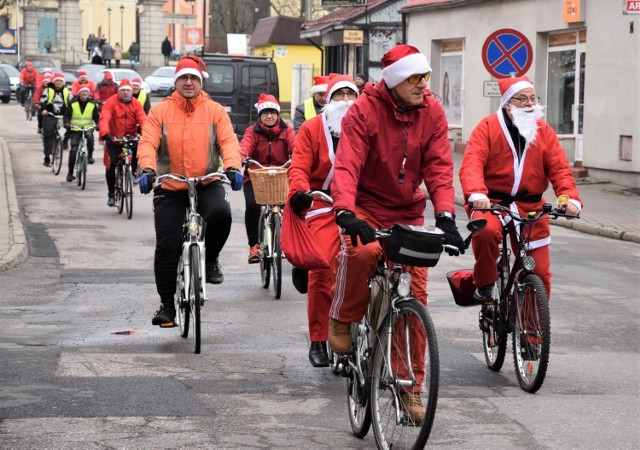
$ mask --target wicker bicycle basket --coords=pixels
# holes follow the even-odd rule
[[[262,205],[280,205],[286,203],[288,192],[287,168],[265,168],[261,169],[249,170],[249,174],[252,182],[256,203]]]

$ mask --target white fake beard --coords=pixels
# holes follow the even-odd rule
[[[514,125],[518,128],[519,133],[525,140],[528,144],[532,144],[536,139],[538,127],[537,120],[544,117],[543,106],[537,104],[530,107],[519,108],[513,105],[510,105],[510,111]]]
[[[346,114],[349,108],[354,102],[352,99],[347,101],[331,101],[325,105],[323,111],[330,133],[336,137],[340,137],[341,131],[341,121]]]

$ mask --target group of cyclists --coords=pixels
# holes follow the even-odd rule
[[[247,156],[265,166],[281,166],[290,159],[288,208],[304,219],[329,264],[304,273],[308,301],[309,359],[314,367],[329,366],[328,344],[337,355],[351,351],[351,324],[360,321],[369,305],[368,280],[384,251],[375,237],[376,228],[391,228],[393,224],[424,225],[427,198],[420,185],[425,185],[436,226],[443,232],[444,242],[458,250],[446,249],[451,254],[464,253],[465,244],[457,229],[453,182],[454,170],[446,116],[438,97],[426,87],[432,70],[425,55],[413,46],[399,44],[382,55],[382,80],[375,84],[336,73],[315,78],[311,98],[296,108],[293,127],[281,118],[278,98],[264,92],[255,104],[259,119],[247,129],[239,143],[226,110],[201,88],[208,75],[205,62],[195,56],[184,56],[177,64],[174,77],[175,92],[150,110],[135,92],[136,80],[109,83],[109,72],[94,90],[85,83],[75,93],[66,89],[60,74],[44,75],[38,83],[46,87],[37,98],[45,141],[45,165],[49,164],[51,128],[48,116],[64,113],[73,146],[78,144],[72,135],[88,121],[99,123],[99,136],[106,144],[108,204],[113,205],[113,171],[119,148],[110,138],[142,132],[137,149],[140,192],[154,194],[155,247],[154,274],[161,303],[152,320],[153,325],[170,326],[175,320],[174,292],[184,214],[188,199],[184,185],[170,181],[154,187],[156,176],[171,173],[195,178],[217,170],[221,162],[233,190],[243,190],[245,199],[245,225],[249,248],[248,263],[259,263],[258,222],[259,212],[248,171],[243,171],[242,162]],[[550,181],[557,196],[568,195],[567,214],[578,215],[582,206],[568,161],[553,130],[544,122],[532,82],[526,76],[499,80],[501,103],[499,110],[483,119],[471,134],[460,172],[468,214],[491,203],[505,204],[524,213],[542,208],[544,191]],[[231,208],[222,180],[213,180],[198,187],[198,210],[206,222],[206,282],[220,284],[224,278],[218,257],[231,231]],[[484,213],[489,225],[473,237],[477,302],[486,300],[496,279],[495,256],[501,238],[503,217]],[[537,261],[535,273],[541,276],[550,293],[549,224],[540,227],[530,255]],[[412,291],[416,299],[427,307],[427,268],[410,267]],[[402,393],[405,410],[418,420],[424,413],[419,384]],[[333,197],[333,205],[313,204],[311,190],[320,190]]]

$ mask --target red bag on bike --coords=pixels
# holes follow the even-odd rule
[[[461,270],[448,272],[446,275],[448,281],[456,304],[463,307],[472,306],[478,306],[479,304],[474,297],[474,292],[476,287],[473,280],[473,270],[469,269]]]
[[[281,232],[281,247],[288,261],[294,266],[300,269],[308,270],[329,268],[329,264],[310,230],[302,219],[298,215],[294,213],[291,207],[288,205],[284,208]]]

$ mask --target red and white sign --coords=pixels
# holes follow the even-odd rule
[[[640,14],[640,0],[626,0],[625,11],[626,14]]]
[[[189,28],[185,27],[185,44],[188,46],[196,46],[196,45],[201,47],[203,44],[203,39],[202,28]]]

